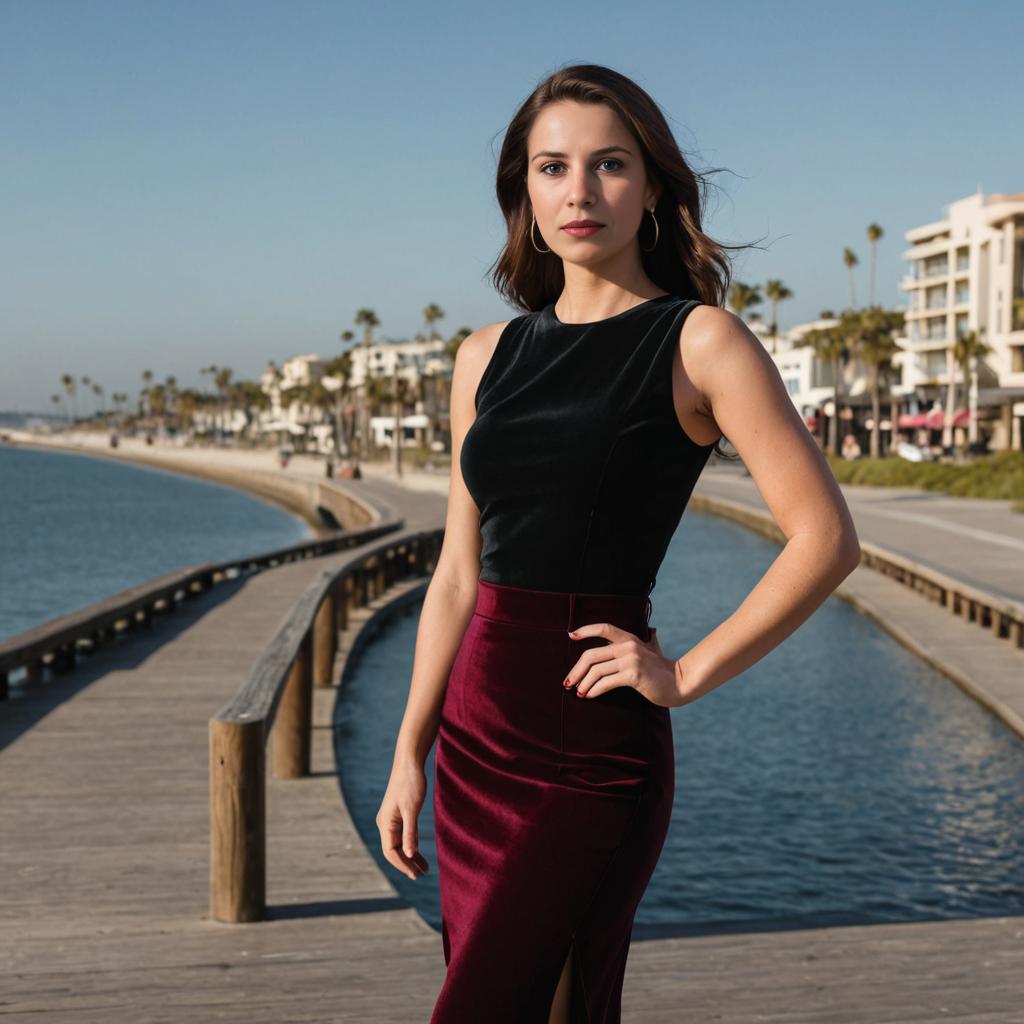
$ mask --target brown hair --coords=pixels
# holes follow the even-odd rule
[[[532,218],[526,182],[528,166],[527,139],[538,114],[548,104],[565,100],[605,104],[617,113],[638,141],[648,180],[661,186],[655,213],[659,226],[657,245],[649,253],[640,248],[644,269],[652,281],[668,292],[715,306],[724,305],[731,281],[731,267],[726,250],[747,248],[716,242],[702,231],[701,223],[708,187],[708,173],[694,171],[682,154],[662,112],[653,99],[631,79],[605,66],[581,64],[559,69],[542,81],[519,107],[506,130],[498,162],[496,192],[508,229],[508,239],[491,272],[493,286],[508,302],[526,311],[536,311],[558,298],[564,286],[563,262],[556,254],[536,252],[530,237]]]

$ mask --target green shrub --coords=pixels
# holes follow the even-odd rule
[[[1009,500],[1019,503],[1012,506],[1014,511],[1024,511],[1024,451],[1005,450],[986,456],[978,456],[963,464],[948,464],[940,462],[914,463],[898,457],[870,458],[846,460],[826,452],[826,457],[838,481],[845,484],[884,487],[913,487],[964,497]]]

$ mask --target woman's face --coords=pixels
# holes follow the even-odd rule
[[[536,244],[575,264],[595,264],[619,254],[630,246],[638,247],[637,235],[645,210],[655,206],[655,196],[648,183],[638,144],[618,115],[606,105],[566,101],[549,104],[538,114],[527,140],[528,157],[527,188],[536,222]],[[590,220],[602,225],[597,231],[574,233],[565,226],[579,220]]]

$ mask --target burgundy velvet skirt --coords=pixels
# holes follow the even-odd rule
[[[567,630],[589,623],[610,622],[647,641],[649,606],[646,596],[538,591],[479,580],[476,607],[452,667],[443,703],[435,755],[434,818],[446,976],[430,1024],[545,1024],[569,948],[574,950],[570,1020],[575,1024],[610,1024],[620,1021],[621,991],[635,912],[656,865],[668,829],[675,787],[673,739],[669,711],[626,686],[584,699],[562,683],[584,649],[605,644],[603,638],[570,639]]]

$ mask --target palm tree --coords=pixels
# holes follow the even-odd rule
[[[73,418],[77,420],[77,408],[74,399],[76,391],[76,383],[74,377],[70,374],[66,373],[61,375],[61,381],[66,393],[73,402],[69,406],[69,423],[73,412]]]
[[[194,414],[198,406],[199,397],[196,392],[190,389],[178,393],[176,400],[176,413],[178,418],[179,428],[182,432],[191,427]]]
[[[856,303],[853,274],[853,267],[857,265],[859,261],[855,253],[849,248],[844,248],[843,253],[843,260],[848,272],[851,297],[851,308],[856,308]]]
[[[127,393],[119,392],[114,392],[111,396],[117,420],[123,423],[124,415],[123,410],[119,407],[127,403],[129,397]]]
[[[345,431],[343,409],[349,393],[351,384],[352,364],[351,353],[346,351],[325,363],[320,381],[329,380],[336,382],[337,386],[331,391],[334,417],[333,424],[334,456],[339,458],[343,450],[348,450],[348,438]],[[351,337],[352,332],[346,331],[342,333],[342,340],[346,340],[345,335]]]
[[[52,394],[51,397],[51,401],[55,406],[60,404],[61,400],[61,396],[58,394]]]
[[[875,299],[875,279],[876,257],[876,246],[877,242],[884,234],[882,227],[874,222],[867,227],[867,235],[871,248],[869,292],[869,305],[874,307]]]
[[[81,376],[80,381],[83,389],[83,393],[87,393],[90,389],[91,383],[91,378],[88,376]],[[90,414],[83,412],[83,414],[88,420]]]
[[[409,381],[399,374],[400,360],[396,358],[393,371],[391,390],[394,412],[394,422],[392,452],[392,463],[396,477],[402,477],[402,445],[404,438],[404,432],[401,423],[405,405],[409,398]]]
[[[105,404],[103,400],[104,388],[98,383],[94,383],[92,387],[93,393],[99,399],[101,419],[105,420],[106,416]]]
[[[854,314],[856,321],[851,317],[849,322],[851,347],[868,369],[868,386],[872,401],[872,427],[869,446],[869,456],[876,458],[880,456],[880,408],[881,404],[880,381],[882,376],[892,369],[894,356],[900,350],[895,338],[903,328],[904,318],[902,311],[889,311],[876,306]],[[896,428],[893,420],[891,437],[895,437]]]
[[[144,389],[147,391],[154,377],[152,370],[143,370],[142,377],[144,384]],[[143,409],[143,404],[140,397],[140,413]],[[146,412],[146,416],[151,415],[147,407]]]
[[[833,401],[834,411],[829,423],[829,437],[826,445],[834,454],[838,454],[839,447],[838,434],[839,410],[839,387],[841,375],[841,361],[848,353],[848,344],[841,325],[825,328],[817,328],[806,332],[796,344],[810,346],[818,359],[831,365],[833,384]]]
[[[369,458],[369,443],[370,391],[369,387],[370,379],[369,350],[372,343],[373,329],[381,323],[373,309],[362,308],[357,311],[353,322],[363,327],[364,373],[362,412],[361,447],[363,458]]]
[[[729,302],[735,314],[742,318],[747,309],[762,303],[762,298],[757,286],[748,285],[736,280],[730,287],[729,294]]]
[[[793,297],[793,293],[781,280],[771,279],[765,283],[764,293],[772,305],[772,320],[770,330],[772,342],[771,350],[773,354],[776,349],[776,341],[778,330],[778,306],[781,301]]]
[[[214,382],[220,399],[219,408],[220,431],[222,436],[226,429],[226,422],[230,404],[235,392],[231,383],[233,371],[230,367],[210,367],[214,371]]]
[[[992,352],[992,348],[980,339],[976,331],[970,330],[958,335],[947,349],[948,389],[942,443],[944,447],[952,447],[953,427],[953,419],[956,407],[956,382],[954,368],[959,367],[964,382],[965,396],[964,406],[968,406],[970,378],[977,359]]]
[[[444,318],[446,314],[443,309],[436,304],[431,303],[424,309],[423,314],[427,331],[426,336],[426,340],[435,340],[436,333],[433,327],[433,323]]]

